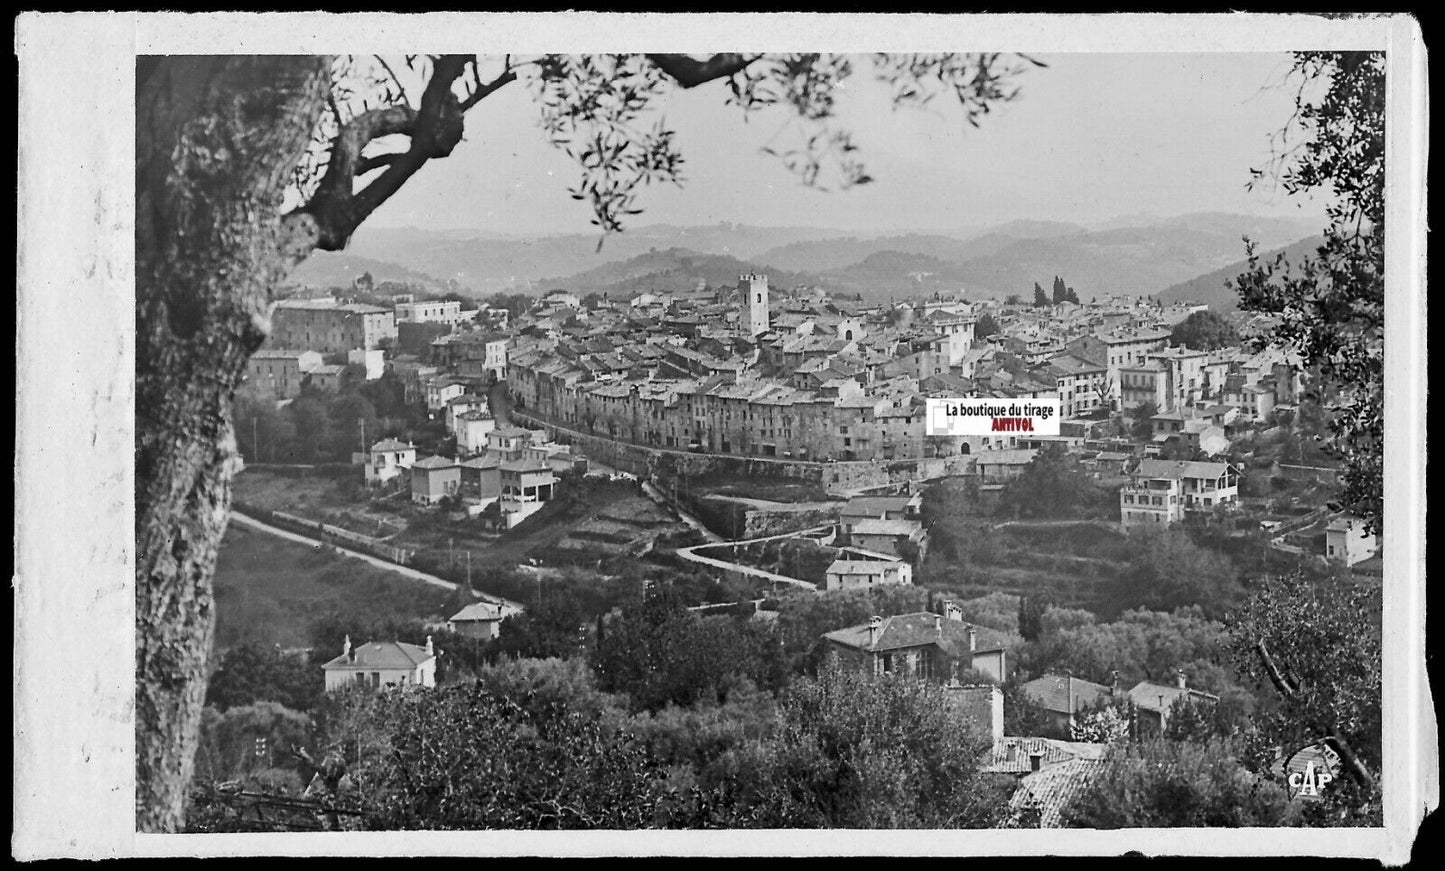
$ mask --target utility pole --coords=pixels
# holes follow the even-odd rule
[[[260,459],[259,444],[257,439],[258,425],[258,416],[253,415],[253,432],[252,453],[254,462],[259,463]]]

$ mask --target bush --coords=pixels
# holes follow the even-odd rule
[[[1066,826],[1089,828],[1156,827],[1160,828],[1277,826],[1289,823],[1293,814],[1286,791],[1246,769],[1237,759],[1234,745],[1216,738],[1202,744],[1155,739],[1146,742],[1115,744],[1088,783],[1063,809],[1062,818]]]

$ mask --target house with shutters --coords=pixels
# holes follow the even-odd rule
[[[396,641],[376,641],[353,647],[348,634],[344,641],[342,654],[323,665],[326,692],[357,685],[374,688],[389,686],[410,686],[435,687],[436,656],[431,637],[427,637],[425,647]]]
[[[364,478],[368,485],[380,485],[397,478],[410,468],[416,459],[416,447],[410,443],[389,438],[378,442],[371,447],[368,461],[364,468]]]
[[[1130,481],[1120,489],[1121,522],[1125,528],[1145,524],[1171,524],[1182,520],[1186,511],[1197,510],[1207,511],[1220,505],[1237,506],[1239,473],[1235,466],[1222,462],[1176,461],[1143,458],[1129,474]]]
[[[855,496],[849,499],[840,513],[839,530],[845,539],[850,535],[858,522],[869,519],[884,520],[916,520],[920,518],[922,499],[921,490],[919,493],[890,496]]]
[[[1367,533],[1362,519],[1346,516],[1338,516],[1331,520],[1326,528],[1326,557],[1329,561],[1348,566],[1353,566],[1371,557],[1377,550],[1377,539],[1375,535]]]
[[[1135,727],[1137,735],[1160,734],[1167,727],[1169,718],[1175,705],[1183,700],[1214,706],[1219,700],[1218,696],[1188,687],[1185,673],[1181,670],[1176,670],[1174,684],[1159,684],[1143,680],[1128,691],[1127,695],[1135,710]]]
[[[435,505],[445,497],[457,495],[460,491],[462,474],[459,464],[454,460],[440,456],[429,456],[415,460],[411,467],[411,496],[414,503],[425,505]]]
[[[508,615],[504,605],[497,602],[482,601],[470,604],[448,618],[447,624],[450,631],[463,636],[483,640],[490,640],[498,637],[501,623]]]
[[[906,585],[912,583],[912,566],[905,561],[890,559],[866,558],[840,558],[830,564],[825,573],[825,590],[846,589],[884,585]]]
[[[942,682],[956,679],[960,672],[978,671],[1001,684],[1006,674],[1006,635],[997,630],[964,622],[961,607],[947,601],[944,615],[923,612],[887,617],[872,617],[868,623],[828,632],[821,638],[829,654],[837,657],[841,663],[875,674],[902,674]]]
[[[1077,714],[1095,706],[1118,692],[1117,684],[1111,687],[1066,675],[1047,674],[1022,685],[1020,689],[1025,697],[1048,715],[1052,731],[1065,736],[1069,735]]]

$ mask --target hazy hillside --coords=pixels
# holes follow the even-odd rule
[[[445,290],[445,283],[430,275],[390,262],[360,256],[347,252],[325,252],[319,251],[314,253],[291,272],[287,279],[288,283],[318,287],[349,287],[355,278],[369,271],[376,282],[393,281],[420,284],[439,290]]]
[[[843,268],[881,252],[889,251],[943,258],[953,258],[966,243],[960,238],[941,235],[907,234],[875,237],[839,237],[794,243],[765,251],[752,258],[769,266],[789,270],[818,272]]]
[[[1155,295],[1161,302],[1192,301],[1207,304],[1216,312],[1224,312],[1236,310],[1238,301],[1235,292],[1226,287],[1225,282],[1236,278],[1248,268],[1247,259],[1241,259],[1225,267],[1172,286]],[[1313,236],[1281,249],[1270,250],[1262,255],[1262,259],[1269,260],[1282,251],[1291,262],[1296,262],[1305,255],[1312,254],[1323,242],[1323,236]]]
[[[1153,226],[1116,228],[1047,238],[1014,240],[993,253],[965,260],[959,274],[966,288],[994,296],[1029,294],[1035,281],[1047,288],[1057,273],[1084,298],[1114,294],[1147,295],[1223,267],[1240,259],[1244,249],[1242,238],[1247,232],[1267,247],[1281,246],[1299,238],[1300,222],[1293,219],[1282,221],[1255,221],[1243,215],[1230,222],[1222,216],[1185,216]]]
[[[712,284],[736,282],[733,268],[767,271],[777,286],[817,282],[837,292],[878,300],[956,290],[984,296],[1028,295],[1035,281],[1047,287],[1057,273],[1083,296],[1110,294],[1153,294],[1240,260],[1246,233],[1266,248],[1278,248],[1309,234],[1312,220],[1203,213],[1162,219],[1130,216],[1149,223],[1088,229],[1066,222],[1025,220],[949,233],[846,234],[815,227],[768,228],[726,223],[703,226],[646,225],[607,237],[600,252],[595,234],[528,237],[475,233],[466,230],[362,229],[344,255],[317,255],[298,276],[307,283],[337,284],[379,262],[391,266],[370,269],[380,279],[453,281],[481,296],[501,290],[538,292],[558,286],[584,292],[616,286],[618,290],[637,290],[650,283],[661,289],[681,289],[701,278]]]
[[[658,249],[685,248],[697,252],[746,258],[779,245],[836,235],[837,230],[793,227],[773,228],[728,224],[693,227],[654,225],[633,228],[607,237],[598,251],[599,234],[576,234],[536,237],[464,236],[462,230],[430,235],[411,229],[371,229],[358,232],[350,249],[366,256],[402,265],[443,278],[453,278],[481,295],[512,287],[526,290],[546,276],[563,276],[586,272],[606,264],[625,261]]]
[[[969,287],[963,265],[924,254],[890,250],[884,250],[870,255],[860,262],[844,268],[823,273],[822,286],[847,294],[860,294],[866,301],[877,302],[931,295],[936,292],[953,293]]]
[[[562,288],[578,293],[598,292],[619,296],[652,290],[671,291],[691,290],[701,282],[710,286],[735,285],[740,274],[751,272],[766,272],[772,287],[785,289],[800,284],[821,284],[820,276],[766,268],[728,255],[709,254],[675,247],[646,253],[618,263],[608,263],[571,276],[544,279],[535,283],[539,289]]]
[[[753,259],[785,269],[808,271],[838,270],[856,264],[877,253],[889,251],[923,255],[943,260],[960,261],[994,253],[1020,239],[1051,238],[1085,232],[1082,226],[1063,222],[1019,220],[988,228],[984,231],[961,232],[957,235],[912,233],[889,235],[836,237],[795,243],[765,251]]]

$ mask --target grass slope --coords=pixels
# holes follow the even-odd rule
[[[398,617],[441,617],[452,593],[373,566],[358,559],[297,543],[232,523],[223,538],[214,579],[217,619],[215,645],[217,652],[248,642],[290,648],[309,646],[308,628],[312,620],[331,612],[352,613],[358,610],[391,613]]]

